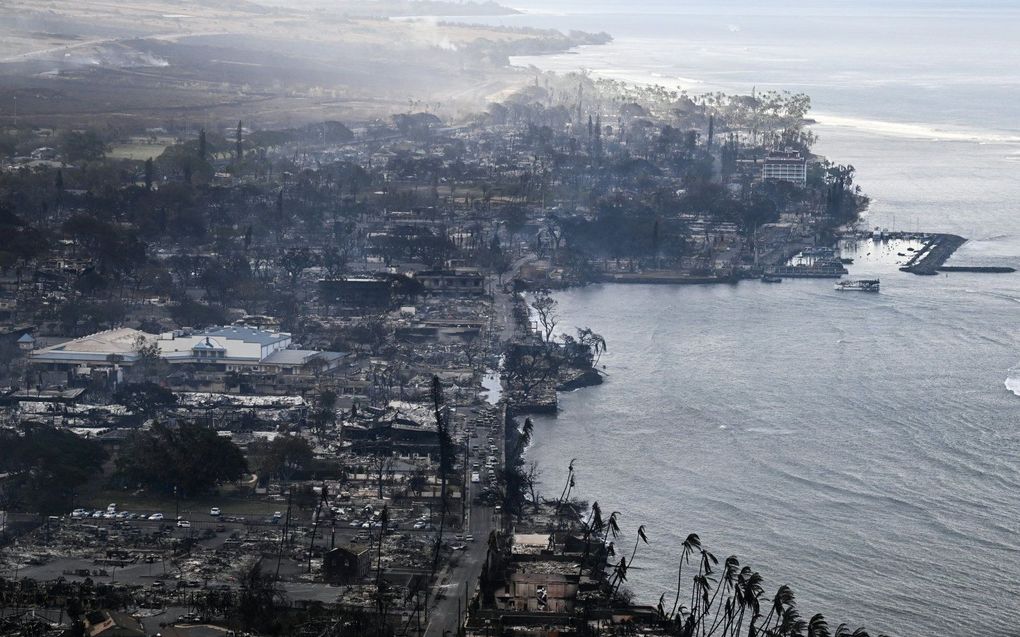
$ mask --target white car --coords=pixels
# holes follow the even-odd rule
[[[473,472],[471,476],[471,482],[474,483],[479,483],[480,481],[480,473],[478,472]]]
[[[161,513],[152,513],[148,518],[148,520],[155,521],[164,520],[164,515]]]
[[[189,528],[192,526],[191,525],[190,521],[186,520],[178,520],[177,523],[177,527],[182,528]]]
[[[70,516],[74,519],[81,519],[89,516],[89,512],[81,508],[73,510]]]
[[[212,507],[210,510],[209,515],[215,517],[217,517],[221,515],[221,509],[218,507]]]

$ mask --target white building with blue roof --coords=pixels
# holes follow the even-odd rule
[[[53,369],[74,369],[85,375],[95,368],[130,367],[141,359],[139,351],[142,345],[154,343],[158,345],[161,358],[170,364],[181,365],[198,365],[213,371],[248,371],[293,373],[294,370],[316,363],[323,369],[335,368],[342,357],[340,353],[311,350],[290,349],[292,338],[290,333],[240,326],[224,326],[197,330],[179,330],[156,335],[128,328],[109,330],[34,351],[30,355],[30,362]]]

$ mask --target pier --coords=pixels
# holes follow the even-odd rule
[[[936,275],[946,262],[959,247],[965,243],[966,239],[957,235],[946,234],[929,235],[923,248],[915,253],[905,265],[900,267],[900,271],[929,276]]]
[[[766,273],[772,275],[787,278],[840,278],[847,273],[846,268],[841,265],[834,264],[817,265],[778,266],[766,269]]]
[[[938,268],[938,272],[966,272],[989,273],[1011,273],[1016,272],[1016,268],[1005,266],[943,266]]]

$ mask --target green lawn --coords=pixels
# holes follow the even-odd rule
[[[175,140],[169,139],[161,139],[154,143],[130,142],[111,145],[106,157],[117,159],[127,159],[141,161],[151,158],[155,159],[161,155],[167,147],[173,144]]]

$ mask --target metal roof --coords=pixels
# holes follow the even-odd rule
[[[247,343],[256,343],[262,345],[272,345],[290,339],[292,335],[282,332],[274,332],[241,326],[223,326],[203,330],[195,332],[194,335],[201,336],[217,337],[234,340],[240,340]]]

